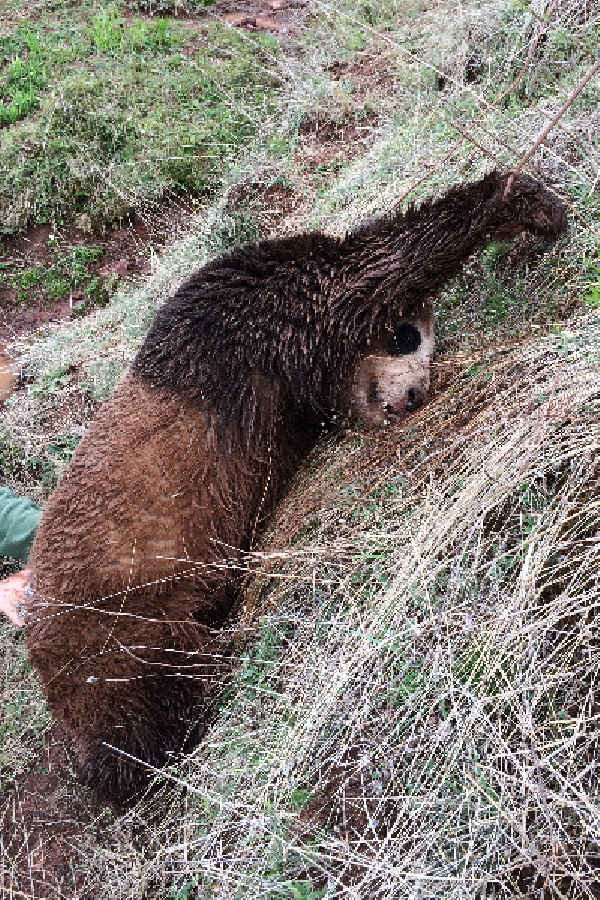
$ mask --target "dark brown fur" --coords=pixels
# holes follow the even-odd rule
[[[401,316],[420,315],[431,298],[475,250],[490,240],[527,229],[553,239],[565,229],[565,208],[533,179],[518,177],[506,202],[502,198],[506,178],[493,173],[478,183],[458,187],[436,202],[367,224],[342,240],[312,234],[240,248],[204,266],[162,307],[132,367],[87,432],[46,509],[30,559],[39,607],[27,633],[30,656],[44,683],[53,713],[64,722],[74,741],[83,777],[101,796],[123,801],[143,785],[148,771],[131,756],[158,768],[189,739],[191,744],[201,736],[208,692],[227,670],[228,641],[218,631],[233,609],[239,585],[237,562],[297,466],[336,411],[348,412],[356,368]]]

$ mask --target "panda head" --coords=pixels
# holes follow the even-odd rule
[[[385,328],[371,340],[361,355],[355,370],[351,394],[350,415],[368,425],[377,426],[400,420],[411,413],[423,404],[427,396],[430,383],[430,365],[433,353],[434,332],[432,306],[426,306],[413,315],[402,317]]]

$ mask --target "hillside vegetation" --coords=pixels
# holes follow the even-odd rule
[[[564,198],[570,209],[570,233],[550,248],[530,237],[489,245],[440,296],[432,401],[404,423],[372,434],[351,425],[329,436],[309,458],[249,560],[246,601],[235,626],[240,655],[204,745],[157,777],[158,790],[121,815],[97,809],[70,772],[68,754],[55,734],[19,633],[0,623],[3,680],[0,719],[0,787],[4,812],[0,892],[17,897],[314,900],[321,897],[404,898],[596,898],[600,890],[599,747],[598,544],[600,269],[600,77],[588,81],[525,167]],[[486,2],[312,0],[286,33],[233,27],[219,17],[225,4],[70,3],[66,0],[8,1],[0,32],[0,205],[4,242],[5,303],[52,302],[103,278],[86,252],[142,219],[150,230],[168,207],[179,237],[157,255],[152,244],[150,274],[108,283],[75,316],[32,333],[17,329],[7,346],[23,370],[18,388],[2,409],[0,452],[2,483],[43,502],[96,411],[134,355],[158,306],[205,260],[238,242],[314,228],[340,234],[367,217],[431,195],[495,168],[515,167],[592,67],[600,44],[600,7],[592,0],[493,0]],[[36,272],[10,249],[24,229],[49,228],[51,264]],[[63,280],[62,292],[46,279],[50,268]],[[52,790],[51,810],[34,796]]]

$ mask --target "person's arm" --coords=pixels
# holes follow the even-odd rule
[[[19,497],[7,488],[0,488],[0,556],[10,557],[25,563],[28,557],[29,553],[42,512],[41,508],[31,500]]]
[[[26,498],[20,498],[7,488],[0,488],[0,556],[10,557],[24,563],[26,562],[42,512],[41,508],[34,502]],[[26,605],[25,590],[29,574],[28,570],[23,570],[0,582],[0,613],[4,614],[18,627],[22,626],[24,621],[24,609]]]

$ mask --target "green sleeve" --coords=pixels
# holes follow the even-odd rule
[[[26,563],[29,553],[42,512],[41,508],[31,500],[19,497],[7,488],[0,488],[0,556],[7,556]]]

